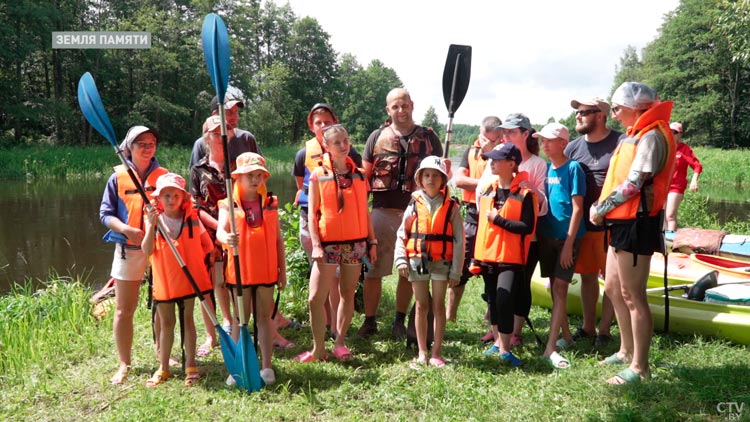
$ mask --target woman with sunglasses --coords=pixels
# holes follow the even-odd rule
[[[618,385],[636,383],[650,378],[648,356],[653,329],[653,322],[646,295],[646,286],[650,268],[651,257],[655,251],[663,251],[662,216],[675,160],[675,142],[668,125],[673,105],[671,101],[660,102],[654,89],[641,83],[625,82],[612,95],[612,114],[628,131],[614,152],[598,203],[591,206],[590,221],[597,225],[606,225],[609,236],[605,281],[605,290],[613,305],[620,330],[621,342],[619,350],[602,361],[602,365],[630,365],[607,380],[608,384]]]
[[[339,361],[351,361],[354,357],[352,353],[344,344],[354,311],[354,295],[362,264],[368,257],[371,263],[376,260],[377,242],[370,217],[367,198],[369,187],[363,170],[358,168],[349,156],[351,145],[347,131],[339,123],[322,129],[323,147],[326,152],[323,156],[323,165],[316,168],[310,177],[308,226],[312,243],[311,257],[313,261],[309,292],[310,321],[313,338],[313,349],[297,356],[296,360],[302,362],[313,362],[328,359],[325,348],[326,320],[324,305],[335,282],[337,269],[341,269],[338,287],[340,298],[335,324],[337,334],[332,352]]]
[[[691,148],[685,143],[681,141],[683,130],[682,124],[678,122],[674,122],[670,124],[670,128],[677,144],[676,149],[675,166],[669,190],[666,207],[666,212],[667,230],[673,231],[677,230],[677,217],[678,209],[687,188],[687,172],[688,166],[692,168],[693,174],[689,188],[693,192],[698,191],[698,179],[703,169],[701,164]]]

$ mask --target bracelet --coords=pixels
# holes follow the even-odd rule
[[[376,239],[371,239],[373,240],[368,240],[368,244],[373,245],[378,245],[378,240]]]

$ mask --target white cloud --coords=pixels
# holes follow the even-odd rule
[[[288,0],[297,17],[313,16],[331,37],[333,48],[340,53],[352,53],[363,66],[375,58],[394,69],[412,95],[415,105],[415,120],[420,121],[429,106],[434,106],[442,123],[447,123],[448,118],[442,92],[442,75],[449,44],[472,45],[472,72],[469,90],[454,119],[455,123],[478,124],[485,115],[494,114],[503,118],[511,112],[525,112],[533,123],[545,124],[549,117],[564,118],[570,113],[570,99],[580,96],[608,96],[616,67],[625,48],[630,44],[639,50],[656,37],[665,14],[677,7],[679,0],[581,1],[528,0],[524,2],[473,0],[452,1],[406,0],[385,0],[362,2],[354,0]],[[287,0],[273,0],[278,4],[285,4]]]

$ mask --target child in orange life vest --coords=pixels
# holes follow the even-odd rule
[[[412,194],[411,204],[405,210],[402,222],[397,234],[398,239],[395,248],[395,262],[400,276],[409,278],[416,301],[415,324],[419,352],[418,357],[412,365],[416,367],[427,365],[440,368],[446,364],[441,354],[441,350],[446,321],[445,295],[448,287],[457,285],[463,267],[464,251],[464,240],[463,221],[457,201],[449,197],[447,190],[448,174],[445,160],[435,155],[424,158],[415,174],[415,182],[421,189]],[[427,318],[430,300],[430,280],[432,284],[432,308],[434,315],[434,341],[429,362],[427,358]]]
[[[524,281],[524,269],[532,236],[534,234],[537,210],[536,195],[529,189],[519,187],[522,181],[527,180],[528,176],[527,172],[518,172],[518,167],[522,160],[521,152],[513,143],[509,142],[481,156],[486,160],[491,159],[490,167],[493,177],[478,187],[478,207],[479,223],[477,231],[474,258],[481,262],[482,274],[485,284],[485,292],[489,300],[492,329],[499,331],[494,344],[484,354],[489,355],[500,353],[500,361],[514,367],[521,366],[521,360],[510,352],[510,344],[514,323],[514,307],[520,288]]]
[[[205,256],[213,250],[213,241],[192,209],[190,196],[185,189],[185,180],[175,173],[168,173],[159,177],[156,182],[156,189],[152,195],[155,199],[153,206],[148,207],[148,217],[146,222],[145,233],[141,246],[145,254],[150,256],[153,272],[153,296],[160,326],[159,335],[159,355],[160,367],[146,383],[146,387],[153,387],[162,383],[171,377],[169,370],[170,353],[174,339],[175,317],[174,306],[176,302],[184,309],[181,316],[184,333],[185,385],[192,386],[198,381],[200,377],[195,358],[197,336],[193,318],[195,292],[188,280],[162,233],[156,234],[157,217],[161,219],[163,225],[196,283],[202,294],[209,294],[212,287],[205,263]],[[159,209],[163,209],[163,213],[159,217]]]
[[[367,254],[373,263],[376,259],[376,241],[369,211],[367,198],[369,188],[363,169],[358,169],[349,155],[351,145],[347,132],[343,126],[336,124],[322,129],[323,145],[327,153],[323,155],[323,165],[314,169],[309,180],[309,229],[312,246],[311,256],[313,263],[310,281],[309,301],[311,326],[314,343],[312,351],[302,353],[295,359],[301,362],[312,362],[326,358],[325,343],[325,303],[331,291],[336,288],[336,270],[340,267],[340,279],[338,283],[339,300],[335,324],[336,337],[332,353],[340,361],[350,361],[354,357],[344,343],[354,310],[354,295],[363,260]]]
[[[238,249],[242,288],[252,287],[243,297],[245,314],[241,320],[247,321],[251,310],[252,298],[255,294],[255,317],[257,322],[259,343],[262,360],[260,375],[266,385],[273,385],[276,380],[271,364],[273,333],[271,316],[273,312],[274,303],[273,299],[274,287],[283,290],[286,286],[286,269],[284,245],[278,217],[278,201],[276,197],[267,193],[265,181],[270,175],[263,157],[255,153],[249,152],[238,156],[236,162],[236,170],[231,173],[235,181],[232,196],[235,205],[234,210],[235,225],[237,233],[231,234],[229,206],[226,198],[219,202],[219,217],[217,233],[217,239],[229,247],[226,271],[226,281],[231,291],[237,288],[234,247]],[[235,318],[233,322],[232,333],[235,340],[239,337],[239,310],[235,308]]]

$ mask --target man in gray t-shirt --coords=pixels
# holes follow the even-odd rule
[[[582,292],[583,326],[579,328],[573,336],[574,340],[585,338],[595,338],[596,346],[603,347],[611,341],[610,328],[614,315],[612,305],[605,294],[602,305],[602,313],[597,336],[596,325],[596,305],[599,295],[598,276],[604,274],[606,266],[606,253],[604,247],[604,227],[592,225],[589,219],[589,209],[599,198],[609,166],[610,159],[623,133],[610,129],[606,125],[610,105],[600,98],[571,101],[571,105],[576,111],[576,132],[582,135],[567,145],[564,152],[567,157],[580,163],[586,176],[586,194],[584,198],[584,220],[586,224],[586,233],[581,240],[579,255],[575,271],[581,274],[582,282]]]

